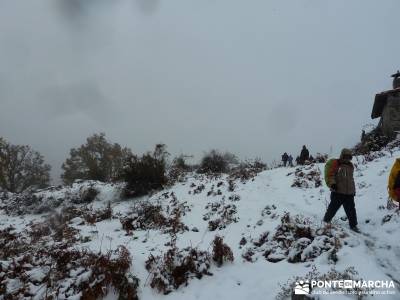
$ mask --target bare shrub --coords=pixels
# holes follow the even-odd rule
[[[223,238],[218,236],[215,236],[215,237],[212,244],[213,244],[212,258],[215,263],[216,261],[216,263],[218,267],[222,266],[224,262],[228,261],[233,262],[234,258],[233,253],[231,249],[228,245],[223,242]]]
[[[189,230],[187,226],[181,222],[181,215],[185,214],[186,208],[178,203],[171,204],[171,209],[166,213],[163,212],[163,207],[159,204],[152,204],[148,202],[140,202],[134,206],[128,216],[122,217],[120,220],[123,229],[130,235],[133,231],[138,230],[160,229],[167,233],[172,231],[179,232]]]
[[[28,244],[26,238],[19,238],[18,234],[13,231],[16,229],[10,226],[0,231],[0,259],[5,260],[18,255],[25,252],[28,248]]]
[[[119,299],[138,299],[137,293],[138,279],[130,274],[131,260],[129,251],[124,246],[119,246],[116,250],[110,251],[106,254],[97,254],[84,250],[63,249],[63,247],[43,248],[24,255],[10,264],[2,264],[0,275],[0,290],[6,299],[19,299],[25,297],[35,297],[42,299],[58,299],[73,298],[80,295],[80,299],[98,299],[107,295],[108,291],[112,288],[119,294]],[[20,283],[19,289],[7,290],[7,284],[16,280]],[[29,286],[42,286],[33,294]],[[38,274],[35,276],[30,276],[27,274]]]
[[[189,247],[181,250],[179,250],[174,246],[167,251],[163,256],[156,256],[150,255],[145,264],[146,269],[150,274],[150,286],[159,292],[167,294],[183,285],[187,285],[192,278],[196,278],[200,279],[205,275],[213,275],[209,272],[210,264],[210,256],[208,252]]]
[[[371,152],[381,151],[393,141],[393,137],[389,137],[384,135],[378,127],[377,127],[372,130],[364,135],[362,139],[353,149],[353,153],[355,153],[355,155],[363,155],[367,154]]]
[[[318,168],[311,165],[309,166],[296,168],[295,173],[295,177],[293,182],[291,186],[293,187],[306,188],[316,188],[322,186],[321,172],[320,172]]]
[[[244,250],[243,257],[249,261],[253,261],[257,259],[256,254],[260,254],[267,259],[267,261],[275,263],[286,259],[289,263],[295,263],[313,260],[325,252],[337,251],[341,246],[340,239],[346,236],[342,231],[337,231],[333,229],[329,231],[313,227],[312,223],[309,219],[298,216],[291,217],[289,213],[285,213],[281,218],[281,224],[277,226],[274,233],[268,232],[263,233],[257,239],[249,238],[252,244]]]
[[[168,170],[168,183],[172,185],[173,184],[177,182],[181,182],[184,181],[185,177],[186,174],[194,170],[194,166],[187,164],[187,159],[192,158],[194,157],[192,156],[182,154],[177,157],[174,158],[171,165]]]
[[[90,188],[84,189],[81,192],[81,199],[80,203],[89,203],[93,202],[99,193],[100,192],[96,189],[92,187],[88,187]]]
[[[230,169],[232,165],[234,165],[238,163],[236,156],[228,152],[222,153],[215,149],[205,154],[201,160],[199,168],[197,173],[216,174],[227,173]]]
[[[237,208],[235,204],[226,204],[224,199],[218,202],[209,202],[205,208],[208,212],[202,216],[204,221],[209,221],[208,225],[209,231],[214,231],[218,229],[220,230],[226,228],[229,224],[238,222],[239,218],[236,216],[237,212]],[[216,217],[214,219],[210,220],[212,217]]]
[[[256,159],[252,161],[250,160],[241,163],[236,167],[232,168],[231,172],[230,170],[229,180],[235,180],[239,179],[243,182],[245,182],[254,178],[259,173],[267,169],[267,165],[260,160],[262,159]]]

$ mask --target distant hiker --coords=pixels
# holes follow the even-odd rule
[[[300,164],[304,164],[308,159],[309,161],[309,152],[305,145],[303,145],[303,147],[301,151],[300,158]]]
[[[287,164],[287,162],[289,157],[287,153],[285,152],[282,156],[282,161],[285,168]]]
[[[389,198],[394,202],[398,202],[397,203],[396,207],[400,202],[400,158],[397,158],[394,164],[393,165],[389,176],[388,185]],[[395,205],[395,203],[391,203],[391,207]],[[388,201],[388,205],[389,207],[389,203]]]
[[[357,225],[357,219],[354,198],[356,192],[353,174],[354,170],[354,167],[351,161],[352,159],[352,152],[348,149],[343,149],[339,159],[330,159],[325,166],[325,180],[331,191],[331,200],[327,210],[323,219],[325,222],[330,223],[332,219],[335,215],[339,208],[343,205],[346,214],[352,231],[359,232]]]
[[[296,165],[300,165],[301,163],[300,156],[297,156],[296,159]]]
[[[289,155],[288,160],[288,165],[291,167],[293,167],[293,159],[292,155]]]
[[[366,134],[365,130],[362,130],[361,141],[364,142],[366,135]]]

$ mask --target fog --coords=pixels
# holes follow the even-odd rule
[[[166,143],[171,154],[192,154],[199,158],[204,151],[214,148],[231,151],[242,158],[260,157],[268,162],[279,158],[284,151],[297,155],[303,143],[308,145],[311,153],[337,151],[344,146],[351,147],[359,140],[363,124],[371,123],[370,115],[375,93],[392,87],[389,75],[399,69],[400,42],[398,37],[400,2],[396,0],[375,1],[371,0],[336,1],[302,0],[294,1],[174,0],[1,0],[0,8],[0,134],[12,143],[29,145],[41,152],[52,166],[56,183],[61,172],[60,167],[71,147],[82,145],[88,135],[104,131],[110,140],[131,147],[136,154],[152,149],[155,143]]]

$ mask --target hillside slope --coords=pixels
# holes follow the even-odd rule
[[[325,274],[333,268],[340,272],[352,266],[358,273],[355,277],[370,280],[396,280],[395,295],[387,295],[385,299],[398,299],[400,284],[400,219],[399,214],[386,208],[387,196],[386,186],[389,171],[395,157],[400,156],[400,149],[391,152],[379,152],[371,162],[362,157],[354,158],[356,166],[355,177],[357,188],[356,205],[361,235],[350,232],[342,207],[335,218],[332,229],[326,231],[321,221],[329,200],[329,191],[323,183],[323,163],[299,168],[280,168],[264,171],[252,179],[244,182],[237,180],[230,183],[229,177],[211,178],[190,174],[185,181],[149,197],[124,200],[118,198],[122,186],[89,182],[76,183],[71,187],[55,188],[35,193],[35,197],[19,198],[15,195],[3,193],[0,220],[0,242],[3,249],[23,247],[17,241],[22,240],[31,247],[0,254],[1,263],[0,276],[3,293],[0,299],[11,299],[4,295],[20,297],[23,290],[34,299],[42,299],[53,292],[51,288],[46,288],[52,273],[51,262],[23,265],[25,276],[11,272],[12,258],[17,260],[27,253],[34,255],[40,248],[53,247],[106,253],[123,245],[129,250],[132,260],[130,272],[139,279],[138,294],[139,299],[275,299],[282,291],[281,286],[298,275],[301,279],[309,272]],[[190,279],[187,286],[183,285],[165,295],[150,287],[152,277],[146,269],[146,262],[150,256],[162,255],[176,243],[178,250],[189,246],[212,253],[212,243],[216,235],[223,237],[223,241],[231,248],[234,258],[234,262],[224,262],[221,268],[211,261],[209,270],[213,275]],[[63,275],[68,277],[59,279],[59,284],[65,288],[56,296],[62,299],[78,299],[83,295],[66,285],[76,286],[91,276],[68,265],[71,269]],[[86,199],[86,203],[79,203],[82,195],[90,186],[99,192],[93,201]],[[68,227],[63,227],[61,237],[56,237],[57,227],[52,223],[69,214],[65,221]],[[106,291],[107,299],[117,299],[117,292]],[[73,213],[61,210],[63,206],[80,208]],[[50,227],[34,236],[32,230],[39,227]],[[138,212],[145,213],[146,218],[139,220]],[[319,299],[331,299],[329,295]]]

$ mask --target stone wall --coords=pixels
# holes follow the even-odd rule
[[[387,103],[384,109],[383,109],[381,122],[382,126],[382,130],[385,135],[391,137],[397,136],[396,135],[396,131],[400,131],[400,94],[399,94],[392,96],[393,95],[388,96],[387,101]]]

